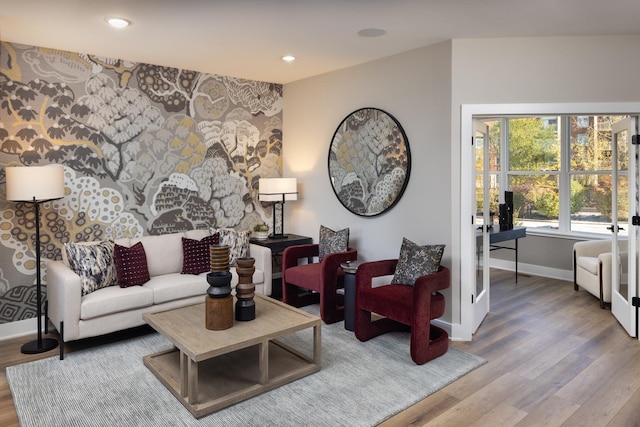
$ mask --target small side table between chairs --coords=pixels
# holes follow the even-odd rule
[[[344,328],[350,331],[354,331],[355,327],[355,307],[356,273],[361,261],[354,261],[352,262],[342,263],[341,266],[345,274],[344,279]]]

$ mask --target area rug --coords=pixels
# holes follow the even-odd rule
[[[401,411],[485,363],[484,359],[452,348],[444,355],[422,366],[414,365],[409,356],[409,333],[390,333],[361,344],[352,332],[346,331],[341,323],[322,326],[322,367],[321,371],[197,420],[174,397],[143,364],[142,356],[172,347],[168,341],[156,332],[67,354],[62,362],[55,357],[6,368],[6,372],[21,427],[47,426],[172,426],[373,426]],[[289,338],[289,344],[311,346],[311,334],[303,332]]]

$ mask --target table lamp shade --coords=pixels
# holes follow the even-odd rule
[[[6,200],[11,201],[35,201],[41,201],[61,198],[65,196],[64,177],[64,167],[55,165],[53,166],[9,167],[5,167],[6,175]]]
[[[261,178],[259,181],[259,201],[265,201],[282,202],[284,197],[284,201],[297,200],[297,178]]]

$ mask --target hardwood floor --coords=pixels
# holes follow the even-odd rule
[[[584,291],[574,292],[572,283],[545,278],[520,276],[516,286],[512,272],[496,271],[492,275],[491,311],[471,342],[452,342],[451,346],[480,356],[488,360],[486,364],[427,398],[383,423],[381,427],[418,426],[640,426],[640,343],[627,335],[608,309],[601,310],[596,298]],[[19,426],[5,374],[6,366],[57,355],[57,349],[42,355],[21,355],[20,346],[30,338],[23,337],[0,342],[0,426]],[[64,351],[69,352],[92,345],[97,341],[86,340],[80,343],[67,344]]]
[[[571,282],[535,277],[520,276],[515,286],[513,273],[495,270],[492,274],[491,310],[471,342],[451,342],[452,346],[487,359],[488,363],[385,422],[381,426],[614,426],[640,426],[640,343],[627,335],[608,309],[600,309],[598,300],[586,291],[575,292]]]

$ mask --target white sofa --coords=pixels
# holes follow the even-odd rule
[[[133,286],[122,288],[118,285],[105,287],[82,296],[80,278],[68,265],[65,261],[55,261],[47,263],[47,283],[48,317],[60,333],[60,358],[63,359],[64,342],[101,335],[145,324],[142,313],[161,311],[204,301],[208,285],[205,272],[199,275],[181,274],[183,262],[182,237],[198,240],[210,234],[205,230],[193,230],[188,232],[116,240],[117,244],[129,247],[141,241],[146,254],[149,273],[151,280],[141,286]],[[255,258],[255,272],[253,276],[256,292],[270,296],[272,285],[272,266],[271,249],[250,243],[248,256]],[[231,267],[233,288],[238,280],[235,267]]]
[[[577,292],[581,287],[600,299],[600,307],[604,309],[611,302],[612,288],[612,265],[611,240],[597,240],[593,241],[584,241],[575,243],[573,247],[574,288]],[[626,263],[628,243],[626,240],[618,240],[619,256],[617,262],[619,266],[618,270],[621,278],[624,269],[626,271]]]

